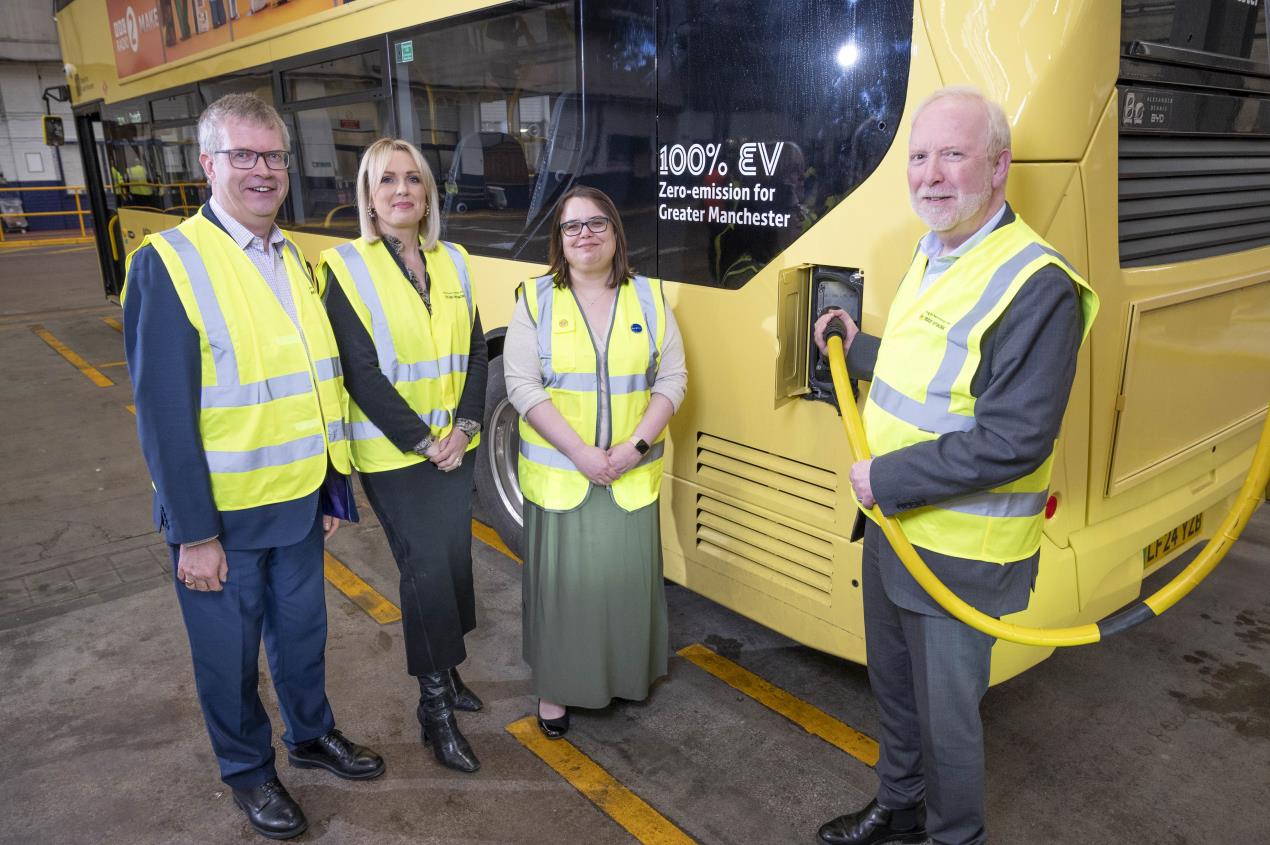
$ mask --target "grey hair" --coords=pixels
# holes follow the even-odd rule
[[[425,251],[432,249],[440,237],[440,224],[438,188],[433,173],[417,147],[403,138],[380,138],[364,151],[359,168],[356,184],[360,236],[371,244],[381,239],[379,228],[371,212],[373,206],[372,195],[388,167],[392,156],[397,152],[405,152],[410,156],[420,174],[425,194],[425,212],[419,226],[419,234],[422,239],[421,248]]]
[[[966,85],[956,85],[938,89],[927,97],[918,107],[914,114],[914,119],[929,106],[943,99],[954,98],[977,102],[984,107],[987,119],[987,153],[993,159],[1002,152],[1011,149],[1011,132],[1010,125],[1003,110],[999,104],[989,99],[975,87]]]
[[[200,153],[211,155],[224,146],[224,124],[227,119],[234,119],[264,127],[277,129],[281,135],[284,149],[290,150],[290,136],[288,127],[274,107],[253,94],[235,93],[222,96],[208,106],[198,120],[198,136]]]

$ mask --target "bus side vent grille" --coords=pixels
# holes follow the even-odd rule
[[[704,433],[698,433],[696,475],[702,486],[714,489],[778,513],[813,524],[833,524],[839,499],[837,475],[830,471]]]
[[[742,571],[785,588],[803,597],[828,606],[831,600],[833,547],[828,539],[808,533],[807,527],[761,515],[743,506],[734,505],[705,494],[698,494],[696,514],[696,548]]]
[[[1270,138],[1238,138],[1121,134],[1119,141],[1119,214],[1120,262],[1123,267],[1157,265],[1237,252],[1270,244]]]

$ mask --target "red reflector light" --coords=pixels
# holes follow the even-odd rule
[[[1051,519],[1054,515],[1058,506],[1058,499],[1057,495],[1050,495],[1046,502],[1044,513],[1046,520]]]

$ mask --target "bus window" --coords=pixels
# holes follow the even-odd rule
[[[196,124],[189,123],[178,126],[156,127],[153,131],[153,144],[157,153],[159,169],[159,195],[164,209],[185,216],[192,214],[209,196],[205,177],[200,163]]]
[[[444,234],[480,254],[545,259],[545,241],[540,238],[529,250],[524,245],[551,205],[544,195],[558,196],[572,169],[558,160],[551,166],[548,156],[561,128],[561,118],[576,87],[576,41],[573,3],[564,2],[501,12],[495,16],[423,28],[392,39],[394,89],[402,136],[418,145],[435,172],[441,194]],[[569,138],[568,148],[578,146]]]
[[[263,71],[254,71],[221,77],[199,83],[199,89],[204,103],[209,104],[229,93],[250,93],[272,105],[274,101],[271,73]]]
[[[283,113],[292,131],[293,160],[290,191],[290,218],[284,222],[299,228],[333,234],[356,235],[358,231],[355,180],[362,153],[370,144],[391,131],[390,102],[387,98],[380,51],[369,51],[306,65],[281,72],[285,103]]]
[[[719,0],[688,0],[658,4],[657,125],[656,147],[658,276],[737,289],[846,197],[870,175],[893,143],[905,104],[912,32],[912,2],[867,0],[846,5],[815,0],[760,4],[767,12],[731,16],[718,13]]]
[[[136,206],[162,208],[161,183],[153,148],[152,124],[149,104],[143,101],[131,101],[104,107],[103,112],[103,126],[111,180],[115,186],[117,201],[120,206]]]

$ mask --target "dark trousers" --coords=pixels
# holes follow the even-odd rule
[[[400,573],[400,600],[408,673],[415,676],[456,667],[466,658],[463,636],[476,627],[476,619],[471,556],[471,494],[476,456],[469,454],[460,467],[446,474],[428,462],[393,470],[359,474],[368,499],[385,532]]]
[[[197,693],[223,781],[232,787],[250,788],[276,776],[270,722],[258,693],[258,664],[262,634],[275,690],[286,729],[283,739],[290,746],[321,736],[333,728],[334,718],[325,693],[324,653],[327,631],[323,575],[323,537],[320,515],[304,540],[289,546],[255,550],[227,550],[228,579],[220,592],[198,592],[174,583],[190,642]],[[174,571],[180,547],[171,546]]]
[[[868,673],[880,713],[880,757],[875,769],[880,781],[878,800],[882,806],[895,809],[911,806],[925,798],[927,805],[927,831],[937,845],[976,845],[987,841],[984,823],[984,768],[983,735],[979,704],[988,687],[992,638],[948,616],[927,615],[899,607],[885,594],[877,567],[877,542],[885,542],[878,531],[867,532],[863,571],[863,592]]]

